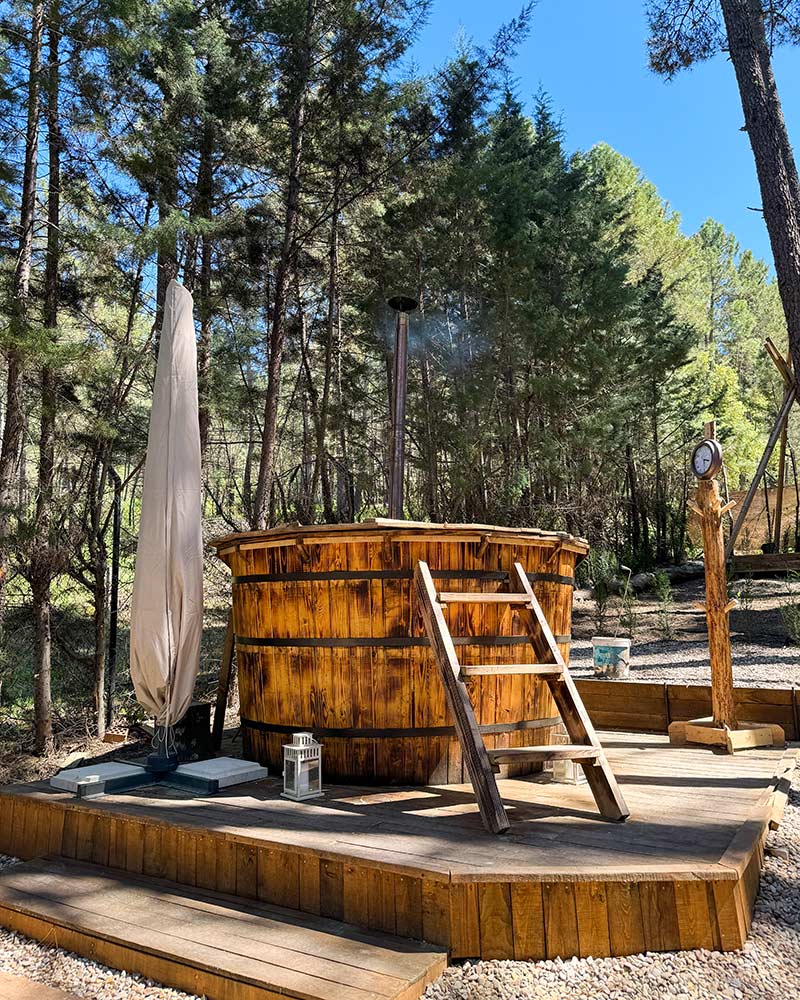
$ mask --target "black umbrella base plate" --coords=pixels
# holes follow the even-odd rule
[[[219,781],[182,773],[178,770],[151,770],[148,765],[134,764],[127,764],[125,769],[131,772],[107,777],[98,775],[96,780],[87,780],[79,782],[75,789],[75,796],[82,799],[121,792],[156,784],[192,791],[200,796],[215,794],[219,789]]]

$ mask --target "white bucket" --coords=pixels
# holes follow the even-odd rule
[[[594,673],[596,677],[615,678],[625,678],[629,677],[631,640],[627,638],[599,637],[592,637]]]

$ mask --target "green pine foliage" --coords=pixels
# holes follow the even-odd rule
[[[385,514],[393,315],[384,301],[399,290],[415,295],[408,382],[406,517],[417,519],[532,525],[575,532],[636,570],[686,554],[687,454],[713,414],[725,449],[730,490],[747,483],[783,390],[760,345],[767,334],[786,350],[780,300],[768,269],[712,219],[692,236],[634,164],[605,144],[580,152],[567,148],[554,96],[524,102],[511,76],[514,51],[528,29],[528,8],[482,50],[462,40],[437,71],[423,77],[405,58],[428,7],[410,0],[281,0],[277,3],[173,0],[65,0],[45,6],[45,45],[58,14],[61,158],[57,330],[44,328],[48,191],[48,91],[37,98],[38,186],[27,315],[21,341],[0,318],[3,386],[0,412],[7,412],[6,379],[21,347],[24,447],[13,469],[9,530],[0,539],[9,572],[0,582],[0,619],[4,619],[0,690],[24,706],[31,695],[30,641],[10,647],[29,613],[39,451],[40,373],[45,365],[57,374],[52,545],[60,560],[52,583],[55,701],[88,704],[107,649],[114,483],[122,503],[121,694],[125,689],[125,631],[162,294],[173,274],[195,295],[204,433],[205,519],[207,536],[253,524],[275,312],[285,310],[270,520],[349,521]],[[0,200],[2,317],[14,315],[12,278],[18,257],[25,127],[30,107],[28,0],[0,0]],[[208,559],[209,607],[226,603],[225,579]],[[276,288],[279,272],[289,276],[282,304]],[[296,199],[296,219],[286,228],[289,196]]]

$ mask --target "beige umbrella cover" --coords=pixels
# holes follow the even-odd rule
[[[167,288],[150,420],[133,593],[130,647],[130,671],[138,701],[161,726],[169,726],[180,720],[190,704],[198,670],[203,616],[203,558],[201,516],[201,464],[198,413],[196,346],[192,295],[173,279]]]

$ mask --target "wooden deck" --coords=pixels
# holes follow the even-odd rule
[[[326,787],[326,799],[297,804],[280,797],[278,782],[270,779],[201,800],[165,787],[80,802],[41,783],[0,789],[0,852],[27,858],[53,855],[272,904],[406,938],[426,940],[447,949],[452,957],[519,958],[620,955],[650,950],[740,947],[747,936],[776,789],[793,765],[795,751],[753,750],[729,758],[702,748],[671,747],[665,737],[606,732],[601,737],[632,814],[625,824],[599,819],[589,789],[515,778],[499,782],[513,827],[508,835],[496,838],[483,831],[471,788],[456,786],[402,789]]]
[[[730,560],[731,570],[738,574],[766,575],[777,574],[796,573],[800,568],[800,553],[790,552],[788,553],[760,553],[733,555]]]

